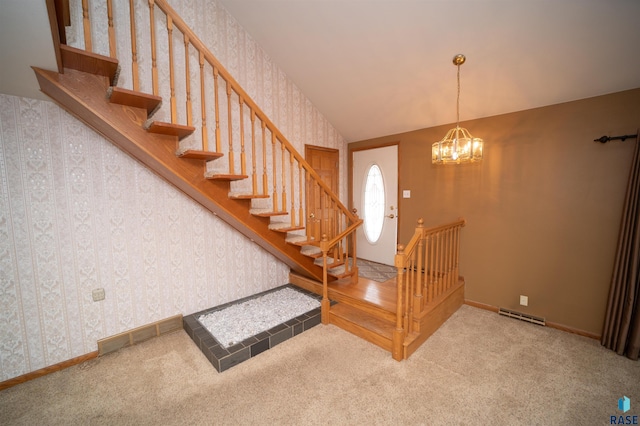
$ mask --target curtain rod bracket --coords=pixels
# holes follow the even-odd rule
[[[634,134],[636,135],[626,135],[609,137],[607,136],[603,136],[597,139],[594,139],[594,142],[599,142],[603,144],[608,142],[612,140],[619,140],[624,141],[629,138],[637,138],[639,134]]]

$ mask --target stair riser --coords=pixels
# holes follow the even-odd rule
[[[378,346],[387,351],[391,352],[392,348],[392,343],[391,339],[387,338],[350,321],[340,317],[330,312],[329,317],[329,323],[335,325],[344,330],[368,341]]]
[[[378,306],[372,304],[364,300],[355,299],[337,292],[330,288],[328,290],[328,295],[331,300],[351,306],[355,307],[379,318],[395,323],[396,319],[395,313],[387,311]],[[301,277],[295,274],[290,274],[290,282],[300,287],[317,294],[322,295],[322,283],[307,278]]]
[[[455,313],[464,302],[464,282],[460,282],[457,286],[453,287],[450,292],[445,295],[438,303],[434,303],[432,307],[427,309],[419,319],[419,334],[415,340],[405,343],[404,354],[405,360],[420,347],[441,325],[445,323],[452,314]]]

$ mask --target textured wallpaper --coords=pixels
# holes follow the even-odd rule
[[[287,283],[289,268],[151,172],[53,103],[0,94],[0,382],[98,349],[96,340],[180,313],[185,315]],[[342,149],[341,170],[345,170],[344,140],[218,3],[203,1],[178,1],[174,6],[197,33],[201,26],[201,37],[300,152],[306,143]],[[104,287],[107,299],[93,303],[91,291]],[[346,182],[342,179],[340,192],[344,194]]]

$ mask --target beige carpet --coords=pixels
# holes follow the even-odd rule
[[[176,332],[0,392],[0,425],[142,424],[165,425],[213,425],[286,424],[362,425],[367,424],[438,425],[462,424],[467,425],[578,425],[609,424],[610,415],[618,415],[617,400],[624,395],[631,399],[631,410],[625,414],[640,414],[640,364],[602,348],[597,341],[499,316],[490,312],[464,306],[407,361],[398,363],[386,352],[333,326],[318,326],[223,373],[217,373],[183,331]]]

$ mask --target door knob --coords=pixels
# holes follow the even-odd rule
[[[395,218],[394,214],[390,214],[385,217],[387,217],[391,219],[394,219]]]
[[[311,213],[309,216],[309,218],[314,219],[315,217],[314,213]]]

